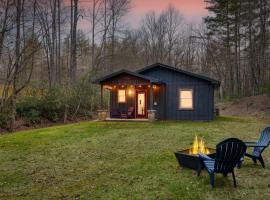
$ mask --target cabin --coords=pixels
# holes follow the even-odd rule
[[[105,76],[94,81],[94,82],[101,85],[101,107],[103,104],[103,93],[104,89],[109,90],[110,94],[109,107],[107,115],[108,119],[124,119],[175,120],[195,120],[206,121],[213,120],[214,116],[214,90],[219,87],[220,82],[214,79],[159,63],[157,63],[143,68],[134,72],[127,70],[121,70]]]

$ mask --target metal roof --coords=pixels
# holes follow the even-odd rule
[[[150,70],[154,68],[159,67],[171,70],[175,72],[187,75],[193,77],[203,80],[207,81],[215,85],[215,86],[219,86],[220,85],[220,81],[217,80],[209,77],[191,72],[173,67],[171,66],[160,63],[156,63],[151,65],[150,65],[138,70],[135,72],[134,72],[124,69],[118,71],[104,76],[100,78],[93,81],[93,83],[101,83],[112,78],[117,76],[121,74],[129,74],[129,75],[141,78],[145,80],[147,80],[152,83],[163,83],[163,82],[156,78],[151,77],[141,74],[144,72]]]
[[[167,65],[160,63],[157,63],[150,65],[136,71],[138,73],[142,73],[151,69],[158,67],[160,67],[175,71],[176,72],[180,73],[193,77],[198,78],[203,80],[208,81],[217,86],[221,85],[220,84],[220,81],[214,79],[206,76],[202,75],[187,71],[180,69]]]

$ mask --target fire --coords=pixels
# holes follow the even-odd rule
[[[209,149],[205,146],[205,143],[203,139],[201,137],[199,140],[197,136],[195,136],[192,147],[189,152],[189,154],[196,154],[200,153],[204,154],[208,154],[210,153]]]

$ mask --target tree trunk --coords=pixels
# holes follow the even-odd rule
[[[61,82],[61,1],[59,0],[57,0],[58,12],[58,47],[57,64],[57,77],[58,83],[60,86]]]
[[[12,91],[11,100],[11,112],[10,127],[10,131],[13,131],[15,123],[16,115],[16,110],[17,92],[17,77],[19,69],[20,61],[20,46],[21,28],[21,0],[17,0],[16,3],[16,35],[15,54],[15,59],[14,74]]]
[[[77,31],[78,13],[78,0],[71,0],[71,27],[70,52],[70,84],[73,85],[76,83],[77,64]]]
[[[96,0],[93,0],[92,15],[92,44],[91,44],[92,46],[91,51],[92,49],[91,54],[91,56],[92,66],[91,66],[94,71],[95,67],[95,31],[96,15]]]

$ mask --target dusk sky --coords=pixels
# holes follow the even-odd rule
[[[206,9],[205,8],[205,4],[204,0],[133,0],[132,4],[132,8],[128,16],[128,20],[127,20],[132,27],[136,27],[139,23],[144,15],[148,12],[152,11],[159,12],[167,8],[170,4],[175,6],[182,14],[184,16],[185,20],[189,22],[193,22],[197,23],[200,22],[201,18],[207,14],[208,13]]]
[[[137,28],[139,25],[143,17],[149,12],[154,11],[157,13],[159,13],[165,9],[170,5],[174,6],[180,11],[186,22],[200,23],[203,17],[207,15],[208,11],[205,9],[206,5],[204,1],[205,0],[132,0],[132,3],[130,11],[125,17],[125,21],[127,25],[132,28]],[[87,30],[91,28],[89,20],[84,19],[86,20],[81,20],[79,23],[79,27],[85,30]],[[83,2],[83,6],[84,8],[92,4],[91,0],[87,1],[85,0],[81,2]]]

